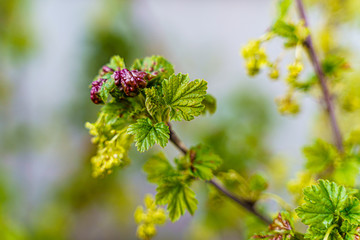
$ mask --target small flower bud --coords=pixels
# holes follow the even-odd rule
[[[279,78],[279,69],[278,71],[277,67],[272,67],[270,70],[269,74],[268,74],[270,78],[275,80]]]
[[[296,114],[300,111],[300,107],[298,103],[294,98],[292,93],[290,92],[283,97],[278,98],[277,97],[276,102],[278,106],[278,110],[281,114],[288,115],[294,115]]]
[[[245,65],[247,69],[248,74],[251,76],[258,74],[262,67],[263,67],[268,64],[267,56],[265,50],[265,48],[261,47],[261,41],[259,40],[252,40],[246,45],[241,49],[241,53],[245,60]]]
[[[295,63],[288,65],[289,77],[290,78],[294,78],[296,79],[299,75],[303,69],[303,64],[300,62],[296,61]]]

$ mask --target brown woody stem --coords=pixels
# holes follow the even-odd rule
[[[236,196],[230,192],[225,188],[218,183],[213,179],[207,182],[216,188],[226,196],[243,207],[248,211],[256,216],[267,225],[271,225],[271,221],[268,218],[264,216],[255,209],[254,204],[247,201]],[[173,130],[171,125],[172,124],[168,123],[166,124],[169,126],[170,134],[170,140],[183,154],[187,154],[189,150],[185,145],[179,138]]]
[[[309,35],[304,42],[304,45],[308,51],[309,57],[314,68],[316,74],[319,80],[325,103],[327,112],[329,116],[330,121],[334,139],[337,149],[341,152],[343,152],[343,145],[341,132],[336,118],[334,104],[327,84],[327,80],[322,68],[318,57],[315,51],[311,35]],[[308,21],[302,0],[296,0],[299,13],[301,18],[304,22],[305,26],[308,27]]]

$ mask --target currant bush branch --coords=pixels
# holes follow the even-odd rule
[[[321,88],[323,95],[326,107],[330,120],[334,138],[335,144],[337,148],[340,152],[344,152],[342,136],[340,129],[336,118],[334,104],[327,84],[327,80],[325,75],[320,64],[320,62],[315,50],[314,47],[311,35],[309,34],[303,43],[307,50],[310,59],[316,74],[320,82]],[[297,6],[301,19],[303,20],[306,27],[309,27],[307,16],[305,10],[302,0],[296,0]]]
[[[221,186],[215,179],[210,179],[212,180],[206,181],[213,186],[221,192],[227,197],[231,199],[243,207],[249,212],[253,214],[257,217],[263,222],[267,225],[271,224],[272,221],[260,213],[255,209],[255,203],[253,202],[249,202],[240,198],[236,196],[232,193],[228,191],[225,187]],[[189,151],[185,144],[183,143],[174,131],[170,123],[166,123],[169,127],[170,131],[170,140],[182,153],[186,155]]]
[[[272,240],[277,239],[301,240],[305,238],[314,240],[331,239],[360,239],[360,206],[359,195],[355,186],[360,164],[360,130],[354,130],[344,141],[335,115],[335,101],[341,101],[340,97],[334,100],[333,95],[338,94],[337,89],[329,87],[330,81],[336,82],[347,64],[341,55],[333,56],[333,51],[325,52],[324,59],[320,59],[314,48],[302,0],[279,0],[278,15],[268,32],[258,39],[251,41],[241,50],[249,76],[254,76],[264,69],[268,69],[269,78],[277,81],[280,77],[280,57],[274,61],[266,54],[265,43],[279,36],[284,42],[284,48],[293,50],[295,58],[287,66],[287,74],[284,79],[288,87],[285,96],[276,100],[280,114],[295,115],[301,110],[297,95],[304,93],[311,95],[310,90],[317,89],[319,84],[334,138],[334,144],[318,138],[313,144],[304,147],[303,152],[306,159],[306,169],[289,185],[289,189],[299,207],[295,209],[275,196],[264,193],[268,182],[259,175],[247,179],[231,168],[226,172],[217,172],[223,161],[210,147],[200,145],[188,147],[183,143],[171,126],[172,121],[190,121],[205,113],[213,113],[216,108],[216,101],[207,91],[207,82],[202,79],[191,80],[187,74],[175,73],[173,65],[161,56],[153,56],[135,60],[133,66],[126,66],[122,58],[115,56],[102,68],[91,86],[90,99],[96,104],[104,104],[95,123],[87,123],[93,142],[98,145],[97,154],[91,159],[94,177],[101,177],[111,173],[114,168],[126,166],[129,162],[127,155],[130,147],[134,142],[139,152],[147,151],[156,144],[164,148],[170,140],[182,154],[171,162],[162,151],[148,158],[143,167],[149,182],[157,185],[155,200],[150,197],[145,198],[145,209],[140,207],[135,216],[138,226],[138,238],[149,239],[156,235],[156,226],[165,223],[165,217],[175,223],[186,211],[193,215],[197,209],[198,201],[191,185],[198,180],[208,183],[217,190],[219,194],[226,196],[269,226],[268,230],[255,235],[251,238]],[[285,211],[280,212],[272,222],[254,207],[257,202],[269,197],[278,201]],[[316,74],[310,78],[303,80],[302,75],[304,68],[302,51],[308,54]],[[308,228],[304,235],[295,231],[295,213]],[[296,2],[302,21],[293,22],[289,10]],[[329,177],[335,181],[321,180],[315,181],[321,177]],[[354,101],[349,106],[356,109],[356,97]],[[167,216],[161,206],[167,206]],[[207,211],[211,213],[210,207]]]
[[[294,115],[299,112],[300,106],[294,94],[308,93],[319,85],[321,93],[321,102],[325,107],[333,138],[333,144],[321,139],[316,139],[313,144],[303,148],[303,152],[306,159],[306,169],[298,175],[297,179],[290,183],[289,189],[295,196],[296,201],[303,204],[294,210],[297,215],[308,228],[305,235],[297,233],[294,229],[294,218],[289,210],[290,215],[281,213],[269,227],[268,231],[252,237],[256,239],[311,239],[315,240],[338,239],[360,239],[360,205],[358,189],[354,189],[359,172],[359,159],[360,131],[354,128],[344,140],[335,113],[335,101],[339,103],[343,110],[353,112],[359,109],[358,94],[350,95],[350,90],[345,87],[352,88],[348,76],[341,74],[350,68],[344,57],[344,52],[341,46],[336,44],[335,38],[337,31],[341,29],[339,23],[343,22],[347,24],[351,17],[346,20],[342,18],[355,9],[355,1],[343,1],[339,0],[323,1],[311,1],[311,5],[318,5],[327,18],[321,37],[322,49],[324,58],[320,59],[318,54],[315,50],[312,37],[310,33],[308,21],[302,0],[278,0],[278,14],[271,27],[265,35],[256,40],[252,40],[242,48],[241,53],[245,60],[245,64],[249,77],[257,74],[263,69],[268,69],[270,78],[274,80],[279,79],[278,60],[272,61],[266,53],[264,43],[276,37],[283,39],[285,49],[294,49],[295,61],[288,65],[288,72],[285,81],[289,89],[284,97],[276,100],[279,112],[285,115]],[[301,56],[302,49],[307,53],[315,73],[315,75],[303,81],[300,76],[304,68]],[[300,20],[296,24],[289,13],[294,2],[300,15]],[[315,182],[318,178],[331,178],[333,182],[321,179]],[[337,87],[330,88],[330,83]],[[335,99],[333,95],[340,96]]]

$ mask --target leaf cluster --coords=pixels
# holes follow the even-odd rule
[[[331,182],[327,180],[319,180],[318,184],[304,189],[304,197],[305,203],[296,209],[296,212],[304,224],[309,225],[309,228],[305,236],[306,239],[311,239],[316,240],[325,239],[325,236],[328,236],[327,239],[355,239],[360,237],[358,234],[358,228],[360,224],[360,201],[354,196],[353,196],[351,191],[345,189],[345,187],[338,185],[334,182]]]
[[[193,214],[197,208],[197,202],[194,191],[190,187],[194,180],[199,179],[207,181],[213,177],[213,173],[220,165],[222,161],[216,154],[210,152],[209,148],[199,145],[190,149],[189,153],[175,160],[175,167],[171,164],[163,153],[159,153],[148,160],[144,166],[144,170],[147,174],[148,181],[158,185],[156,199],[156,203],[162,205],[166,205],[169,212],[169,217],[171,221],[176,221],[184,214],[186,209],[191,214]]]
[[[143,152],[148,150],[156,143],[162,147],[165,147],[170,137],[170,132],[167,123],[171,121],[179,121],[184,120],[189,121],[193,119],[206,111],[213,113],[216,107],[216,101],[212,96],[206,94],[207,86],[207,82],[199,79],[191,81],[187,74],[174,74],[174,69],[170,62],[160,56],[154,56],[136,60],[128,69],[145,72],[147,81],[146,88],[140,89],[138,93],[133,96],[128,96],[123,93],[121,86],[115,85],[115,76],[114,71],[127,68],[122,58],[118,56],[114,56],[99,72],[95,80],[100,79],[104,79],[98,94],[100,101],[104,106],[100,111],[98,120],[92,124],[87,122],[86,127],[90,129],[90,134],[93,135],[93,142],[98,145],[98,153],[92,160],[94,167],[94,176],[99,176],[105,173],[110,173],[112,168],[115,166],[125,165],[125,160],[129,147],[134,140],[138,151]]]
[[[295,240],[299,240],[304,239],[302,234],[296,233],[294,229],[294,225],[293,220],[289,213],[287,212],[282,212],[277,215],[277,216],[273,221],[273,223],[269,225],[268,231],[264,233],[255,235],[251,238],[254,239],[258,239],[275,240],[282,239]]]
[[[254,174],[248,177],[244,177],[234,170],[228,170],[230,171],[220,173],[219,176],[222,181],[227,187],[229,189],[250,203],[254,203],[259,199],[261,195],[268,187],[268,183],[266,179],[260,174]]]

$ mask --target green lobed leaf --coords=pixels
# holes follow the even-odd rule
[[[201,102],[204,100],[207,88],[207,82],[199,79],[189,82],[189,76],[180,73],[176,75],[172,75],[169,79],[164,80],[162,85],[165,103],[170,107],[170,116],[172,120],[179,121],[183,119],[187,121],[193,120],[195,116],[199,116],[204,110],[204,106]]]
[[[338,217],[340,213],[346,205],[347,198],[348,198],[345,187],[339,186],[335,183],[327,180],[319,180],[317,185],[310,186],[304,189],[304,198],[305,202],[302,206],[298,207],[295,211],[302,220],[303,223],[309,225],[323,225],[328,228]]]
[[[279,0],[277,8],[278,10],[278,19],[281,19],[285,17],[288,12],[293,1],[294,0]]]
[[[266,190],[268,187],[268,183],[267,179],[265,179],[263,175],[259,174],[255,174],[251,176],[248,181],[249,187],[251,191],[257,191],[261,192]]]
[[[293,24],[287,23],[284,21],[280,19],[281,20],[276,21],[274,25],[272,27],[272,32],[273,32],[281,37],[285,38],[288,41],[284,43],[286,47],[291,47],[295,46],[298,42],[299,40],[296,34],[296,26]]]
[[[104,113],[105,119],[105,124],[110,125],[113,129],[117,129],[122,128],[127,124],[127,120],[128,108],[130,108],[127,103],[126,101],[122,102],[118,102],[108,103],[103,107],[102,106],[101,112]]]
[[[341,217],[345,220],[352,224],[360,225],[360,201],[356,198],[352,197],[349,197],[346,202],[345,207],[341,212]]]
[[[342,161],[337,162],[335,171],[333,171],[333,180],[339,184],[342,184],[348,186],[346,187],[353,186],[354,186],[358,177],[359,171],[359,163],[357,159],[352,156],[341,156],[344,157],[340,160]]]
[[[325,226],[317,227],[313,227],[311,226],[307,231],[305,235],[305,239],[316,240],[323,240],[326,234],[327,234],[328,228],[323,227]],[[327,240],[343,240],[343,238],[339,232],[338,228],[333,228],[328,237]]]
[[[110,63],[106,65],[109,67],[115,70],[126,68],[125,64],[124,59],[117,55],[113,56],[110,60]]]
[[[344,221],[342,224],[340,229],[345,235],[343,239],[346,240],[356,240],[360,239],[360,229],[359,225],[353,225],[348,222],[349,221]]]
[[[334,76],[335,75],[341,71],[344,70],[348,70],[349,68],[346,61],[343,57],[335,55],[328,55],[322,60],[321,65],[323,70],[326,75]]]
[[[330,164],[334,162],[337,156],[337,151],[334,146],[320,139],[317,139],[314,144],[310,146],[304,147],[303,152],[307,160],[306,164],[306,168],[312,172],[317,173],[322,171],[326,169]]]
[[[109,78],[102,86],[99,92],[99,93],[101,100],[103,100],[104,103],[107,103],[109,96],[110,93],[113,97],[120,98],[123,96],[120,92],[119,88],[115,85],[115,82],[113,78]]]
[[[149,182],[156,183],[161,183],[164,179],[177,175],[177,173],[173,167],[169,162],[164,153],[163,152],[159,152],[159,153],[153,156],[144,164],[143,168],[144,170],[147,174],[147,178]]]
[[[138,119],[136,123],[130,125],[127,130],[128,134],[135,135],[136,144],[138,151],[142,152],[146,151],[156,143],[160,145],[161,147],[165,147],[168,141],[169,137],[169,128],[166,124],[162,122],[153,124],[149,118],[141,118],[143,119]]]
[[[157,191],[156,200],[157,204],[163,205],[168,204],[167,208],[169,212],[169,217],[171,221],[175,222],[184,214],[186,209],[192,216],[197,208],[198,201],[195,197],[195,193],[191,190],[189,186],[180,179],[178,178],[171,178],[173,179],[168,179],[158,186]]]
[[[148,112],[155,120],[159,122],[164,121],[168,121],[167,117],[169,108],[168,108],[160,94],[158,89],[154,87],[150,88],[145,89],[146,98],[145,102],[146,108]]]
[[[99,92],[99,96],[101,100],[105,103],[107,102],[109,97],[109,93],[105,84],[104,83]]]
[[[268,185],[267,180],[260,174],[255,174],[249,177],[245,178],[236,171],[231,169],[226,172],[219,172],[218,176],[228,189],[241,197],[249,202],[254,202],[258,201],[263,191],[267,189]]]
[[[212,152],[211,152],[210,148],[202,146],[203,145],[198,145],[198,146],[191,148],[187,156],[189,159],[190,165],[190,169],[193,175],[203,180],[211,180],[213,177],[213,171],[214,171],[221,165],[222,161],[222,159],[217,155]]]
[[[217,103],[215,97],[211,96],[213,95],[207,94],[206,93],[204,100],[202,102],[203,105],[205,106],[203,114],[204,113],[209,112],[210,114],[214,114],[216,110],[217,106]]]

